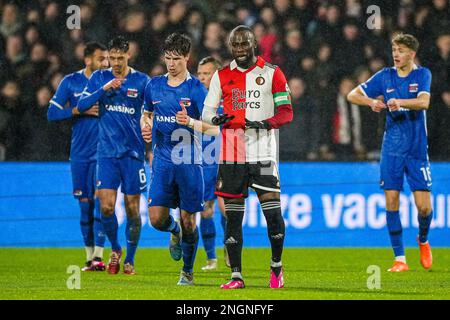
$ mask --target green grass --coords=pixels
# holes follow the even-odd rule
[[[268,263],[270,256],[270,249],[244,249],[243,262],[243,274],[247,284],[247,289],[226,291],[219,289],[219,285],[229,279],[229,271],[224,264],[219,250],[219,270],[206,272],[200,269],[206,259],[203,250],[199,250],[195,267],[195,287],[176,287],[181,263],[172,261],[166,249],[139,249],[136,261],[137,276],[126,276],[121,273],[114,276],[99,272],[91,273],[81,273],[81,290],[69,290],[65,284],[70,275],[66,271],[69,265],[82,265],[84,254],[83,249],[0,249],[2,260],[0,267],[0,299],[184,299],[271,299],[275,300],[300,299],[450,299],[450,249],[433,249],[434,265],[431,271],[423,270],[418,260],[418,248],[406,249],[410,269],[409,273],[391,274],[385,271],[392,263],[390,249],[299,249],[289,248],[284,251],[283,261],[285,270],[285,288],[281,290],[272,290],[267,288],[269,274]],[[369,265],[378,265],[381,269],[381,290],[371,290],[367,289],[367,280],[370,275],[366,272]]]

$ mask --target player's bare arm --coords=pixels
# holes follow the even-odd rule
[[[347,96],[347,100],[351,103],[358,105],[365,106],[369,106],[372,110],[373,111],[378,113],[384,109],[386,109],[386,106],[382,100],[378,99],[373,99],[366,96],[359,87],[355,87]]]
[[[430,102],[430,96],[427,92],[422,92],[417,98],[413,99],[391,99],[387,102],[387,106],[388,106],[390,111],[396,111],[400,109],[401,108],[413,110],[426,110],[429,108]]]
[[[220,127],[218,126],[212,125],[207,123],[203,121],[194,119],[188,116],[186,108],[182,105],[182,110],[177,112],[176,116],[176,120],[178,124],[182,125],[187,126],[194,129],[195,131],[203,133],[209,135],[214,136],[218,136],[220,132]]]

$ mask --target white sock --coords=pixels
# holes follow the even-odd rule
[[[276,267],[282,267],[282,263],[281,261],[279,262],[273,262],[271,259],[271,267],[275,268]]]
[[[99,257],[99,258],[103,259],[103,253],[104,249],[103,247],[95,246],[95,248],[93,254],[93,258]]]
[[[93,257],[94,249],[93,247],[85,247],[86,255],[86,261],[92,261]]]
[[[397,256],[396,258],[395,256],[395,261],[399,261],[405,263],[406,263],[406,257],[404,256]]]
[[[243,280],[242,274],[239,272],[232,272],[231,278],[234,279],[234,278],[238,278],[242,280]]]

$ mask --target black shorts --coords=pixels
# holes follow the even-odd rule
[[[272,161],[266,161],[268,162],[246,163],[220,163],[219,167],[215,194],[225,198],[244,198],[248,197],[248,188],[251,187],[259,193],[276,192],[280,192],[280,184],[278,168],[276,163]]]

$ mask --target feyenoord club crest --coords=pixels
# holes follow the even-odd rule
[[[265,80],[261,75],[257,77],[256,80],[256,84],[261,85],[263,85],[265,82]]]
[[[190,106],[191,104],[191,100],[188,98],[182,98],[181,97],[180,106],[184,106],[186,108]]]
[[[133,98],[137,98],[138,96],[138,90],[136,89],[129,88],[127,91],[127,96]]]

